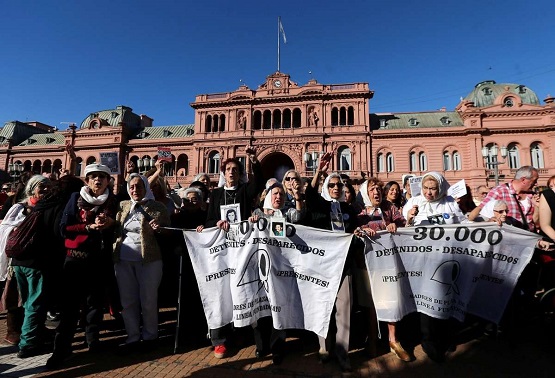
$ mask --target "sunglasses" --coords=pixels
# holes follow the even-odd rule
[[[103,179],[107,178],[107,175],[100,173],[92,173],[88,176],[93,179],[98,178]]]
[[[344,185],[345,184],[338,182],[340,183],[328,183],[328,188],[331,188],[332,189],[336,187],[337,186],[340,190]]]
[[[508,213],[508,210],[493,210],[494,212],[504,214]]]
[[[286,181],[297,180],[297,178],[295,177],[285,177],[284,180]]]

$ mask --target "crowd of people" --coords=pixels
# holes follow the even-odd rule
[[[332,154],[322,154],[312,179],[303,179],[298,171],[288,170],[280,181],[274,177],[265,181],[255,148],[249,146],[246,150],[251,169],[248,173],[239,159],[232,158],[222,161],[220,184],[211,183],[208,175],[200,172],[188,188],[171,189],[165,177],[163,162],[157,161],[154,168],[143,175],[137,173],[133,161],[126,164],[126,187],[114,191],[109,168],[99,163],[86,166],[84,181],[67,173],[59,177],[23,173],[16,187],[4,182],[0,218],[0,277],[2,297],[0,309],[7,312],[6,342],[19,346],[18,357],[25,358],[47,352],[44,345],[51,345],[52,353],[46,364],[49,369],[59,369],[72,354],[72,345],[78,325],[83,324],[88,349],[92,353],[104,350],[100,335],[104,313],[122,318],[127,336],[117,353],[137,353],[157,347],[159,308],[163,300],[161,286],[177,287],[177,261],[182,262],[188,272],[181,283],[196,306],[196,315],[184,337],[205,337],[207,328],[198,291],[182,234],[174,229],[195,229],[200,232],[213,226],[228,232],[231,224],[246,220],[256,222],[261,218],[275,220],[277,225],[296,223],[333,232],[354,234],[341,277],[327,337],[319,337],[318,356],[323,363],[334,358],[344,372],[352,369],[349,358],[352,310],[355,306],[364,316],[357,332],[366,335],[365,345],[370,356],[376,356],[379,323],[376,317],[363,250],[362,238],[373,238],[379,230],[394,233],[400,228],[430,224],[448,224],[485,221],[507,224],[541,234],[533,260],[542,270],[529,269],[522,277],[518,292],[534,293],[539,281],[545,290],[555,287],[555,255],[552,250],[555,237],[555,176],[549,179],[543,192],[537,192],[538,171],[529,165],[518,169],[513,179],[493,188],[477,187],[475,199],[467,186],[465,195],[455,199],[448,194],[449,184],[440,172],[428,172],[421,177],[420,194],[412,196],[408,174],[399,182],[383,182],[375,177],[367,178],[356,191],[348,176],[329,171]],[[434,361],[443,361],[452,343],[449,322],[421,314],[419,334],[424,352]],[[253,327],[257,358],[271,354],[274,363],[279,365],[286,353],[286,330],[273,329],[271,318],[262,318]],[[14,233],[32,213],[40,214],[39,222],[33,225],[38,245],[25,255],[7,257],[6,246]],[[411,361],[415,356],[404,342],[401,322],[387,322],[389,349],[401,361]],[[217,358],[226,358],[235,329],[231,325],[207,331]],[[60,321],[53,336],[45,326],[47,317]]]

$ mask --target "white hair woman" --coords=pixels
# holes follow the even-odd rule
[[[45,280],[46,257],[50,256],[45,252],[40,254],[36,251],[23,257],[11,259],[11,264],[17,283],[24,311],[24,318],[20,336],[18,358],[25,358],[37,355],[43,342],[42,337],[42,332],[47,310]],[[49,179],[41,175],[34,175],[28,181],[25,188],[25,199],[13,207],[14,211],[10,216],[14,215],[14,221],[21,223],[25,217],[29,215],[38,202],[43,199],[50,190],[51,184]],[[53,240],[39,230],[40,225],[34,235],[45,243]]]
[[[142,340],[145,346],[158,338],[158,290],[162,277],[162,253],[156,237],[161,227],[170,225],[170,217],[165,205],[155,200],[149,186],[148,180],[143,176],[133,173],[129,177],[127,185],[130,200],[121,202],[116,218],[116,240],[114,244],[114,266],[119,289],[122,307],[122,315],[128,337],[122,351],[129,351],[136,350]]]

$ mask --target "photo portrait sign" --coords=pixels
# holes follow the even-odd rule
[[[100,163],[106,166],[110,169],[112,175],[113,174],[119,174],[120,172],[119,161],[117,152],[101,152],[100,155]]]

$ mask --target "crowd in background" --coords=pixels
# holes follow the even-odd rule
[[[473,193],[467,185],[466,194],[456,199],[447,194],[449,184],[440,172],[428,172],[422,176],[419,195],[411,196],[410,174],[400,182],[386,182],[372,176],[355,186],[346,175],[329,171],[331,154],[322,155],[313,178],[305,179],[296,170],[288,170],[280,181],[274,177],[265,181],[254,147],[246,148],[250,169],[248,173],[240,160],[233,158],[221,162],[220,183],[211,182],[207,174],[199,173],[188,188],[171,188],[164,174],[164,163],[158,160],[153,169],[141,176],[131,160],[125,166],[125,187],[114,189],[109,168],[99,163],[86,166],[84,181],[64,171],[57,175],[33,175],[25,171],[13,185],[4,182],[0,196],[0,276],[2,299],[0,307],[7,315],[6,342],[19,346],[18,357],[25,358],[52,351],[46,367],[57,370],[72,354],[72,345],[78,325],[83,325],[89,353],[104,351],[100,334],[104,314],[108,312],[123,323],[127,336],[117,353],[138,353],[155,348],[158,337],[158,313],[161,305],[175,305],[180,271],[188,302],[192,304],[181,338],[202,340],[208,332],[216,358],[225,358],[236,330],[230,325],[208,331],[192,268],[182,234],[174,229],[195,229],[200,232],[209,227],[216,227],[228,232],[232,223],[242,220],[279,219],[329,231],[356,235],[349,248],[338,291],[327,337],[319,337],[318,356],[323,363],[334,358],[344,372],[351,370],[349,355],[353,309],[362,315],[354,331],[364,335],[365,348],[371,358],[377,355],[379,322],[376,318],[361,239],[374,236],[379,231],[396,232],[398,228],[434,223],[445,224],[487,221],[513,225],[542,235],[530,267],[521,278],[511,309],[532,298],[540,285],[545,291],[555,287],[555,256],[552,251],[555,238],[555,176],[549,179],[543,192],[537,192],[538,170],[528,166],[518,169],[513,179],[494,188],[479,186]],[[424,351],[432,360],[442,362],[453,345],[454,323],[420,314],[417,326],[403,327],[403,321],[386,323],[390,351],[402,361],[410,361],[415,358],[407,341],[417,335]],[[274,363],[279,365],[286,354],[286,331],[273,329],[271,318],[267,316],[252,326],[257,358],[271,354]],[[40,216],[35,237],[39,246],[26,256],[9,258],[4,251],[10,235],[34,212]],[[45,326],[46,319],[60,322],[53,334]]]

